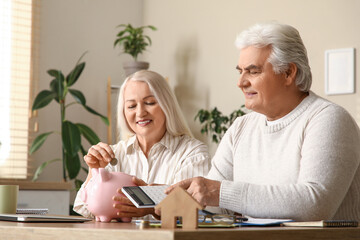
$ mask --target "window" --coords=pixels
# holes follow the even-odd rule
[[[37,56],[36,37],[39,15],[39,0],[0,0],[0,7],[0,92],[0,111],[1,115],[0,120],[0,178],[21,179],[25,179],[28,177],[29,162],[28,156],[29,134],[30,102],[33,85],[32,80],[34,76]]]

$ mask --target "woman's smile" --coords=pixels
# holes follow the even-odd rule
[[[152,120],[138,120],[136,123],[141,126],[146,126],[152,122]]]

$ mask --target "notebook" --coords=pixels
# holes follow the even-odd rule
[[[46,214],[48,213],[48,209],[46,208],[17,208],[16,213],[17,214]]]
[[[347,220],[321,220],[323,221],[319,221],[299,222],[289,222],[283,223],[284,226],[299,227],[356,227],[358,226],[358,222],[357,221]]]
[[[28,214],[0,214],[0,220],[5,221],[27,222],[82,222],[91,221],[92,219],[85,218],[80,216],[75,216],[55,215],[48,215]]]

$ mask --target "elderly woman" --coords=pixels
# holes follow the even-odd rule
[[[202,205],[216,206],[256,217],[267,218],[287,218],[304,221],[326,219],[351,219],[360,220],[360,136],[357,124],[347,111],[341,107],[318,96],[310,90],[312,78],[305,47],[296,29],[287,25],[272,23],[253,26],[240,34],[235,42],[240,51],[240,56],[236,68],[240,74],[238,85],[245,97],[245,106],[254,112],[238,118],[229,129],[223,138],[212,161],[212,167],[206,179],[200,177],[185,180],[168,188],[168,193],[177,185],[187,189]]]
[[[185,121],[175,96],[164,78],[155,72],[143,70],[130,75],[121,86],[118,103],[118,124],[124,140],[120,141],[116,144],[111,146],[101,142],[91,147],[84,159],[89,168],[105,168],[111,171],[119,171],[138,177],[134,180],[139,185],[144,185],[144,183],[171,184],[190,177],[203,176],[208,173],[210,166],[210,159],[207,146],[193,137]],[[126,197],[116,197],[117,202],[123,203],[115,205],[119,210],[119,217],[137,217],[152,213],[154,209],[137,209]],[[90,216],[90,213],[80,198],[82,190],[91,179],[91,171],[89,171],[88,177],[75,198],[74,210],[84,216]],[[116,166],[108,164],[114,156],[119,160]]]

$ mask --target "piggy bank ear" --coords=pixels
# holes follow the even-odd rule
[[[108,181],[111,177],[111,174],[104,168],[100,168],[99,171],[100,177],[100,181],[104,182]]]

